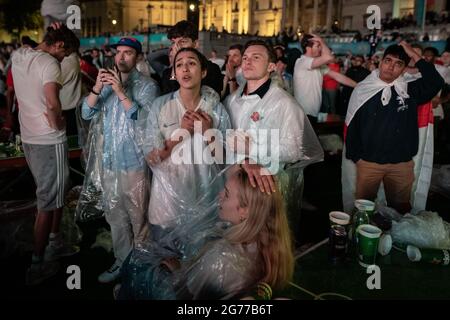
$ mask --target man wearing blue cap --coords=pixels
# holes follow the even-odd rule
[[[99,276],[98,280],[103,283],[114,281],[119,275],[121,265],[134,246],[146,241],[148,234],[148,229],[146,217],[148,201],[148,181],[147,166],[142,152],[137,145],[135,139],[136,122],[141,108],[152,103],[159,93],[159,89],[155,81],[139,73],[135,68],[138,54],[142,52],[141,42],[133,38],[122,38],[118,43],[110,46],[117,50],[115,57],[115,69],[100,69],[96,82],[88,97],[84,100],[82,108],[82,117],[86,120],[92,119],[91,132],[91,142],[89,158],[94,157],[101,160],[97,162],[88,160],[87,177],[94,177],[91,173],[97,170],[103,191],[103,204],[106,220],[110,224],[114,253],[116,260],[110,268]],[[89,183],[85,181],[84,188],[88,189]],[[97,163],[101,163],[101,169],[98,169]]]

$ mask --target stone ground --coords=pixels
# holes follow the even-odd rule
[[[71,300],[75,299],[104,300],[112,300],[112,292],[113,284],[99,284],[96,279],[98,275],[110,266],[114,260],[113,255],[102,248],[90,248],[96,239],[97,234],[104,228],[109,228],[105,220],[99,220],[78,224],[83,236],[80,246],[81,250],[78,254],[61,260],[61,269],[55,277],[46,281],[41,285],[34,287],[26,287],[24,283],[26,270],[30,262],[31,253],[29,245],[17,246],[13,252],[7,252],[12,243],[17,245],[20,240],[21,245],[31,239],[33,219],[33,214],[26,210],[22,214],[18,214],[8,218],[3,218],[0,214],[0,279],[2,295],[10,299],[56,299]],[[341,210],[340,155],[326,156],[326,161],[309,166],[305,173],[305,190],[304,197],[309,203],[308,210],[303,210],[299,227],[299,234],[297,252],[304,250],[326,238],[328,234],[328,213],[333,210]],[[7,201],[28,199],[32,201],[34,194],[34,184],[30,173],[24,175],[21,181],[12,188],[0,194],[0,201]],[[430,196],[427,209],[439,212],[445,220],[450,221],[450,200],[435,194]],[[81,290],[68,290],[66,286],[67,275],[66,270],[69,265],[78,265],[81,270]],[[1,170],[0,175],[0,185],[4,185],[19,175],[24,170]],[[289,290],[290,294],[289,298],[301,298],[305,296],[295,294],[295,290]],[[71,175],[75,184],[81,184],[82,180],[78,175]],[[79,168],[79,164],[72,160],[71,166]],[[16,241],[11,238],[14,233]]]

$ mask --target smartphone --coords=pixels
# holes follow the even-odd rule
[[[101,72],[103,73],[101,74],[106,74],[111,75],[112,73],[107,70],[105,70]],[[104,82],[103,80],[102,82]]]

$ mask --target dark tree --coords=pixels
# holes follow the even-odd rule
[[[40,1],[32,0],[0,0],[0,27],[12,34],[19,36],[22,31],[26,29],[31,30],[40,28],[42,25],[42,19],[40,13]]]

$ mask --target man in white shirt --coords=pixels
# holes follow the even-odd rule
[[[446,84],[450,84],[450,70],[446,67],[442,65],[436,64],[436,57],[440,56],[437,49],[433,47],[428,47],[423,50],[423,54],[424,60],[430,63],[434,64],[436,69],[443,78]],[[439,121],[441,121],[444,117],[444,113],[443,109],[442,104],[449,100],[449,96],[443,97],[441,95],[441,90],[438,94],[438,96],[433,99],[433,112],[436,122],[436,126],[435,127],[437,131]]]
[[[62,88],[60,91],[60,98],[63,115],[66,120],[66,132],[67,136],[73,135],[77,135],[76,109],[81,99],[81,81],[80,60],[76,51],[61,61]]]
[[[356,87],[356,82],[338,72],[330,70],[327,66],[334,58],[331,51],[320,37],[310,34],[306,34],[301,41],[301,45],[304,53],[295,63],[293,79],[294,94],[295,98],[313,122],[318,116],[322,101],[322,91],[323,77],[325,74],[331,77],[340,83],[352,87]]]
[[[211,51],[211,57],[208,59],[212,62],[216,64],[222,69],[223,65],[224,65],[225,61],[224,59],[220,58],[217,57],[217,50],[213,49]]]
[[[31,267],[27,271],[27,284],[32,285],[39,284],[47,278],[53,276],[58,270],[58,264],[52,261],[60,254],[59,249],[63,248],[59,228],[62,216],[65,192],[68,186],[69,173],[67,155],[67,144],[65,130],[65,122],[61,112],[61,105],[59,94],[62,85],[60,63],[65,57],[78,50],[79,46],[79,41],[75,34],[65,26],[55,28],[49,27],[44,40],[36,49],[28,48],[20,48],[14,55],[12,63],[12,72],[17,100],[20,105],[19,116],[24,152],[27,162],[32,173],[37,187],[36,193],[38,213],[36,217],[34,236],[35,241]]]
[[[282,190],[293,231],[298,231],[298,220],[300,216],[300,212],[303,184],[303,168],[312,163],[323,160],[323,151],[307,117],[294,98],[278,85],[271,80],[270,74],[275,71],[275,55],[272,49],[264,42],[260,40],[252,40],[245,45],[243,53],[242,68],[246,83],[226,99],[225,104],[231,120],[233,128],[244,130],[245,148],[239,148],[239,136],[237,132],[238,147],[234,148],[235,140],[227,138],[227,145],[237,156],[237,161],[247,173],[252,187],[259,187],[262,192],[270,193],[275,191],[275,183],[272,175],[276,175],[280,190]]]
[[[223,89],[221,95],[222,99],[225,99],[229,95],[237,90],[239,86],[245,84],[245,79],[243,78],[241,66],[242,60],[242,54],[243,46],[240,44],[235,44],[230,46],[227,53],[227,61],[225,66],[225,70],[223,82]]]

